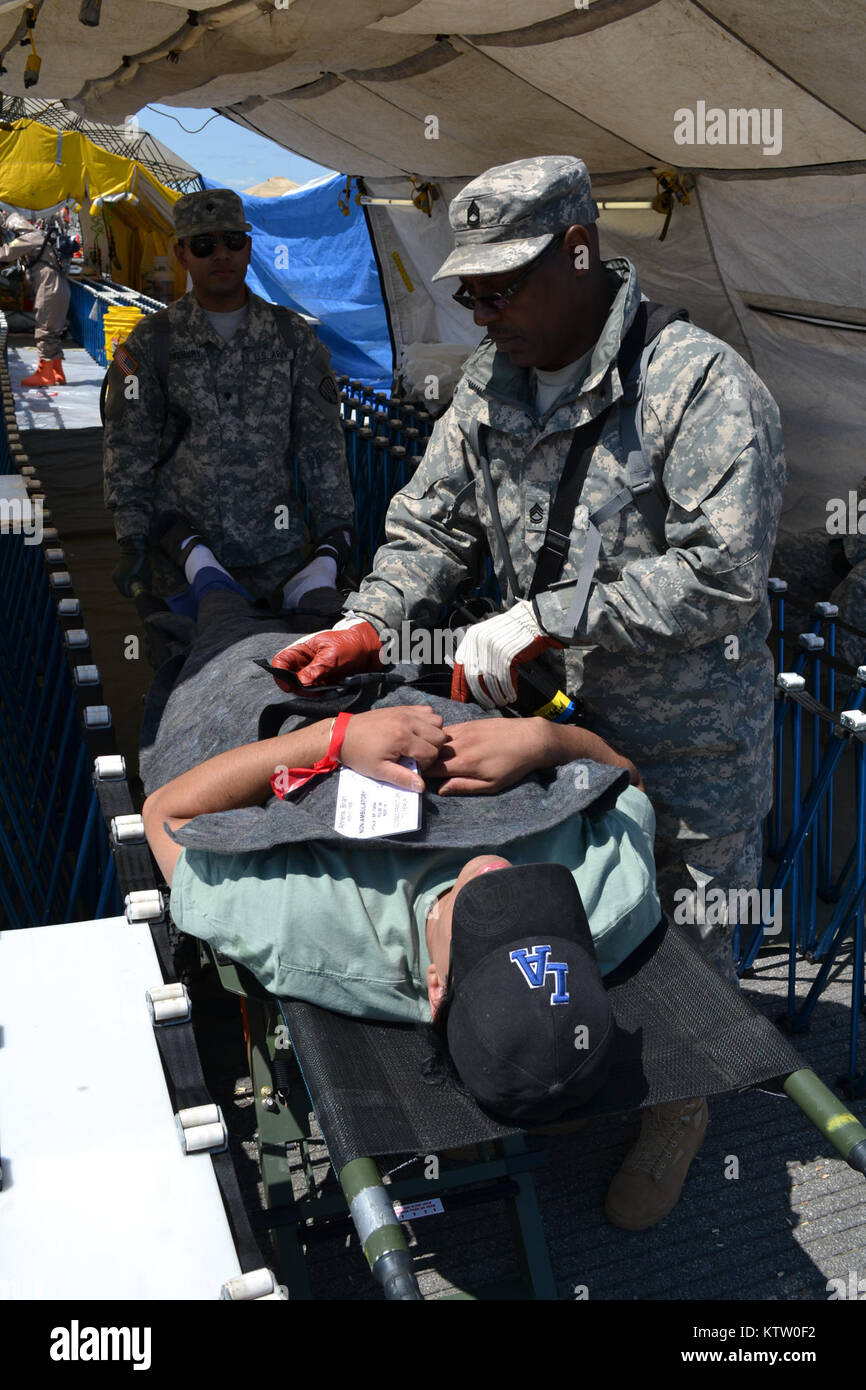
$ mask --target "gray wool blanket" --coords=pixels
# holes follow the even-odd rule
[[[491,717],[489,712],[407,686],[377,696],[368,686],[351,703],[343,697],[326,696],[316,700],[282,694],[271,676],[254,663],[271,656],[296,636],[274,615],[263,615],[235,594],[211,593],[202,603],[194,642],[186,658],[179,657],[158,672],[147,698],[140,760],[141,776],[148,793],[216,754],[330,716],[344,708],[359,709],[428,703],[449,723]],[[417,832],[369,842],[371,850],[380,844],[420,850],[445,847],[465,849],[494,844],[503,848],[526,836],[556,826],[579,810],[595,814],[609,808],[629,780],[624,770],[584,760],[537,773],[499,794],[438,797],[434,781],[423,795],[422,826]],[[316,777],[290,801],[271,796],[264,805],[196,817],[173,837],[184,846],[225,854],[273,848],[277,844],[311,840],[346,843],[334,829],[337,776]]]

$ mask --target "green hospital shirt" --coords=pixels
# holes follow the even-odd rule
[[[430,1021],[425,975],[429,960],[425,928],[427,914],[436,896],[453,885],[463,865],[478,854],[500,852],[496,846],[480,845],[471,852],[444,849],[426,852],[347,840],[344,847],[313,841],[233,856],[183,849],[175,868],[170,901],[176,925],[248,967],[268,990],[346,1014],[388,1021]],[[579,813],[551,831],[528,835],[509,845],[506,857],[513,864],[557,862],[571,868],[585,908],[602,974],[614,969],[655,927],[662,916],[655,890],[653,851],[655,820],[651,804],[641,791],[628,786],[611,810],[594,818]]]

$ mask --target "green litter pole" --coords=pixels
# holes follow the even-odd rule
[[[845,1161],[858,1172],[866,1174],[866,1130],[838,1097],[822,1083],[811,1069],[805,1068],[791,1074],[784,1083],[783,1089],[834,1147]]]
[[[403,1231],[374,1162],[367,1157],[349,1161],[340,1171],[339,1179],[366,1258],[374,1277],[381,1283],[386,1300],[421,1300],[422,1296],[411,1268],[411,1257]]]

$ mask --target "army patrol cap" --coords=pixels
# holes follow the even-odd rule
[[[558,233],[573,225],[586,225],[597,220],[599,210],[592,198],[589,173],[583,160],[569,156],[534,157],[492,168],[468,184],[451,202],[448,216],[454,233],[455,249],[432,278],[484,276],[520,269],[544,251]]]
[[[183,195],[174,205],[173,216],[177,239],[192,237],[205,233],[237,230],[247,232],[251,231],[251,225],[245,219],[243,204],[237,193],[227,189],[215,189]]]

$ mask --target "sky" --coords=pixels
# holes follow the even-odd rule
[[[176,108],[157,104],[140,110],[136,118],[140,127],[160,140],[209,179],[241,192],[262,182],[272,176],[283,176],[301,185],[332,171],[284,149],[274,142],[206,109]]]

